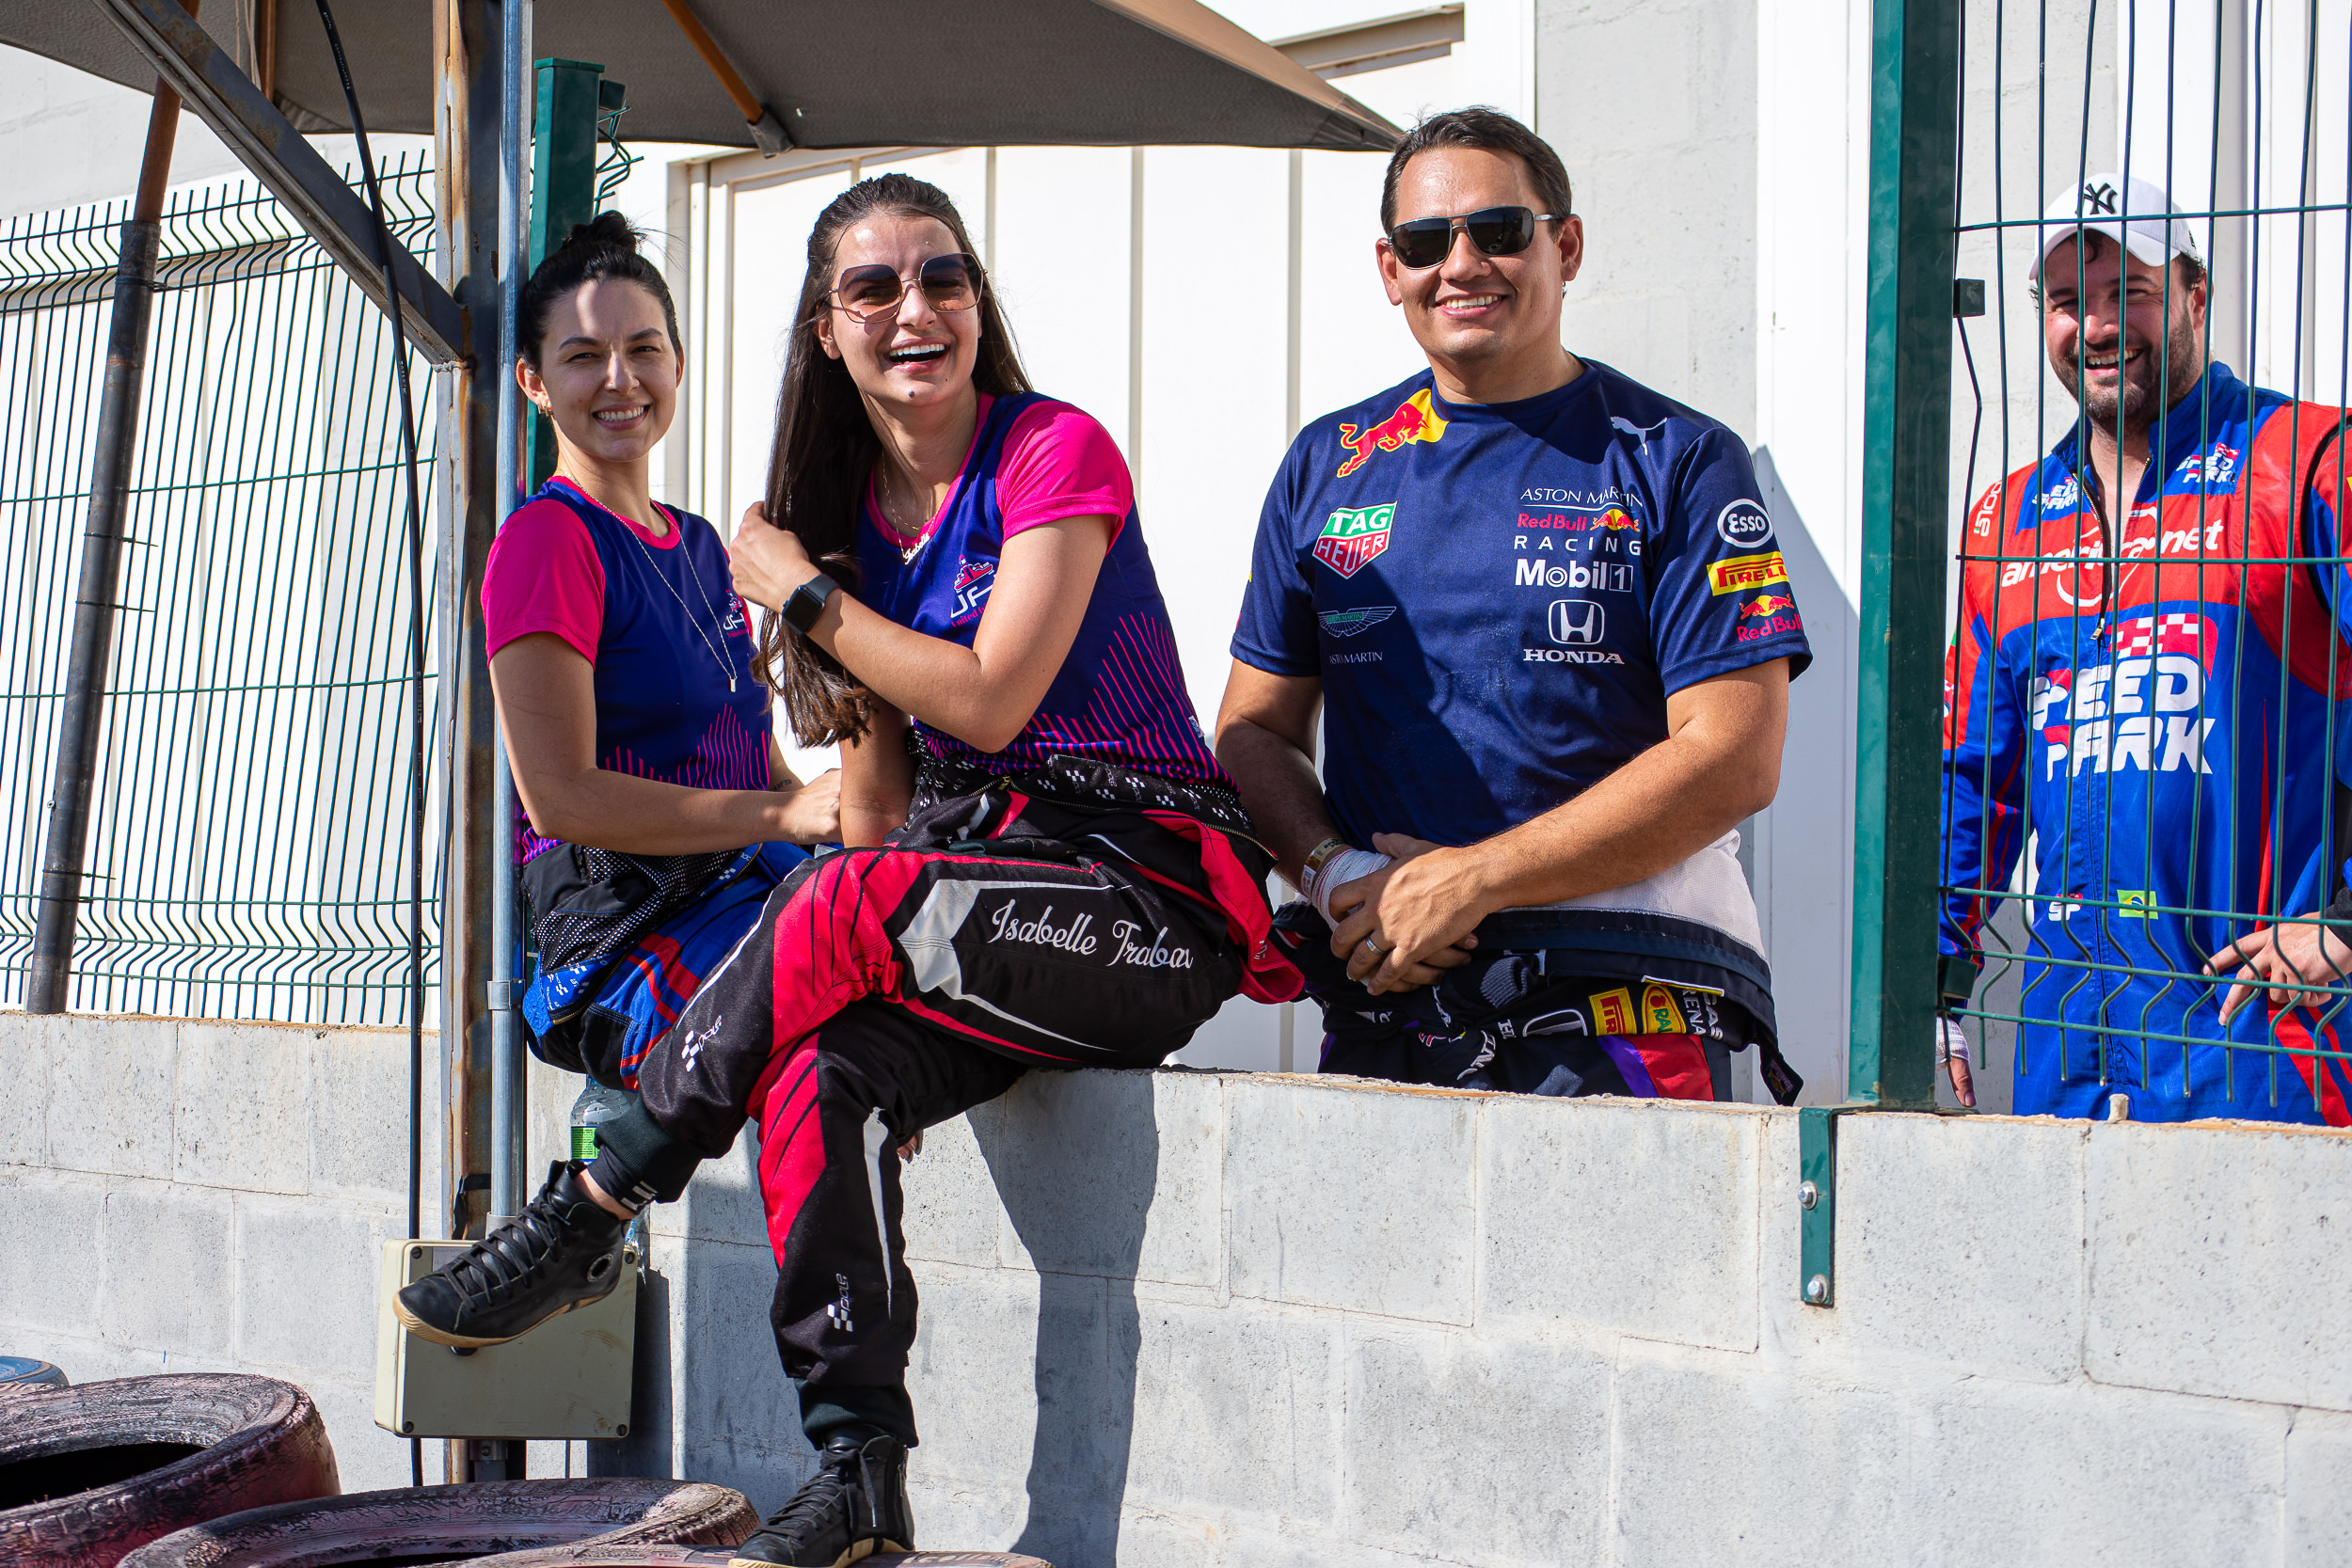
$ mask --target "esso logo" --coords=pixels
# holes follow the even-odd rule
[[[1753,500],[1741,499],[1727,504],[1719,515],[1716,525],[1719,536],[1733,548],[1745,551],[1760,548],[1772,538],[1773,525],[1769,515],[1760,504]]]

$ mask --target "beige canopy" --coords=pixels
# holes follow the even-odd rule
[[[791,143],[811,149],[877,145],[1203,144],[1386,150],[1400,135],[1394,126],[1248,32],[1192,0],[688,0],[691,11],[754,97],[773,111]],[[747,120],[661,0],[550,0],[534,8],[530,55],[597,62],[628,87],[627,139],[753,146]],[[204,0],[199,23],[301,131],[347,130],[342,102],[313,0]],[[430,133],[437,0],[347,0],[335,10],[371,130]],[[157,73],[94,0],[0,0],[0,40],[145,91]]]

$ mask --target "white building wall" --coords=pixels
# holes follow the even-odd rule
[[[978,149],[767,161],[744,154],[673,162],[669,191],[657,195],[647,170],[633,175],[621,201],[644,225],[668,229],[685,264],[689,346],[706,361],[691,384],[706,403],[682,420],[689,450],[662,464],[674,499],[732,531],[735,518],[762,493],[791,311],[803,276],[806,235],[823,206],[854,181],[896,169],[932,181],[955,198],[991,270],[1034,385],[1089,411],[1114,434],[1138,478],[1138,502],[1197,709],[1207,725],[1220,703],[1258,511],[1295,424],[1406,377],[1425,363],[1382,290],[1375,265],[1381,156],[1205,147]],[[1526,0],[1470,0],[1462,41],[1446,56],[1342,78],[1343,88],[1400,123],[1474,101],[1532,114],[1535,8]],[[1192,1064],[1272,1068],[1284,1063],[1286,1032],[1299,1065],[1311,1068],[1319,1023],[1238,998],[1178,1059]],[[1221,8],[1263,37],[1278,38],[1391,14],[1341,0],[1236,1]],[[832,766],[831,755],[801,752],[787,743],[800,769]]]
[[[1784,1043],[1817,1101],[1842,1099],[1849,1009],[1854,601],[1858,579],[1870,8],[1864,0],[1468,0],[1465,39],[1443,57],[1343,77],[1343,87],[1403,124],[1432,109],[1487,101],[1532,119],[1564,153],[1589,231],[1587,267],[1568,294],[1567,341],[1724,420],[1751,442],[1815,648],[1815,667],[1794,686],[1780,801],[1753,822],[1748,853],[1775,976]],[[1262,491],[1295,423],[1410,373],[1422,361],[1372,267],[1380,157],[1234,149],[971,149],[824,164],[649,146],[618,203],[662,242],[689,316],[690,397],[660,468],[668,496],[727,530],[762,486],[787,322],[815,213],[853,178],[895,166],[924,174],[957,197],[990,262],[1035,380],[1101,417],[1131,460],[1198,708],[1215,713]],[[1963,221],[2026,215],[2082,162],[2169,172],[2184,206],[2217,189],[2210,136],[2213,9],[2053,2],[2045,15],[2009,14],[1996,49],[1986,7],[1969,7]],[[1968,324],[1984,407],[1963,381],[1954,406],[1953,501],[2048,445],[2072,410],[2044,372],[2019,262],[2026,240],[1963,235],[1959,272],[1987,278],[1991,318]],[[120,193],[135,172],[143,96],[0,50],[0,139],[17,171],[3,205],[29,209]],[[2264,224],[2253,365],[2267,382],[2341,396],[2343,299],[2306,281],[2342,274],[2343,225],[2316,218]],[[2342,189],[2344,150],[2323,135],[2300,155],[2302,12],[2222,0],[2262,73],[2265,133],[2296,154],[2244,172],[2266,200]],[[1284,1012],[1238,1002],[1184,1053],[1188,1062],[1270,1067],[1284,1059]],[[1387,14],[1360,0],[1226,0],[1225,10],[1264,38],[1314,31]],[[229,170],[227,152],[191,119],[174,169],[183,180]],[[2313,89],[2323,127],[2342,99],[2342,51],[2323,47]],[[2316,9],[2317,37],[2339,40],[2352,23],[2352,0],[2328,0]],[[1996,102],[2006,120],[1997,212],[1988,130]],[[2172,61],[2172,140],[2164,152],[2162,71]],[[1311,1065],[1315,1028],[1290,1028],[1298,1065]]]

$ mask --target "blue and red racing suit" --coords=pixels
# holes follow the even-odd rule
[[[2342,411],[2251,388],[2217,363],[2151,433],[2151,462],[2115,536],[2074,434],[1985,492],[1966,521],[1959,623],[1946,671],[1942,945],[1948,994],[1966,994],[1993,913],[2005,896],[2026,905],[2014,1108],[2018,1114],[2094,1115],[2111,1089],[2129,1089],[2137,1118],[2234,1117],[2346,1125],[2352,1085],[2343,1050],[2341,1008],[2247,1006],[2221,1023],[2222,988],[2200,975],[2206,959],[2238,935],[2328,905],[2344,852],[2332,808],[2352,768],[2351,606],[2338,532],[2347,472]]]

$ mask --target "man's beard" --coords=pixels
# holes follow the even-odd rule
[[[2053,366],[2062,386],[2077,399],[2085,421],[2112,435],[2120,428],[2125,439],[2144,434],[2186,393],[2201,372],[2202,346],[2185,320],[2170,323],[2166,336],[2170,356],[2161,384],[2143,369],[2135,374],[2128,360],[2113,389],[2097,388],[2085,394],[2080,360],[2070,355]]]

